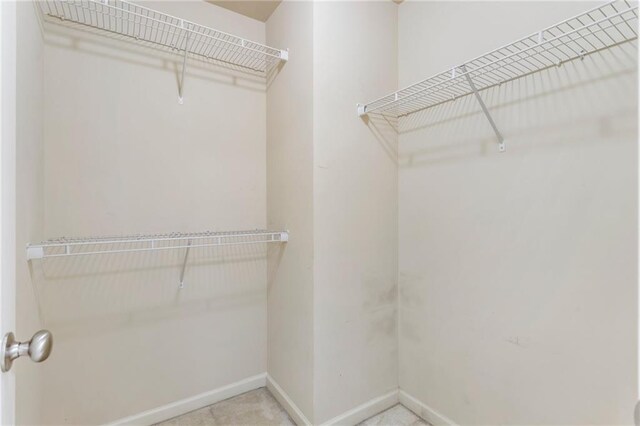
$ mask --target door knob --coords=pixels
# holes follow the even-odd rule
[[[0,368],[2,372],[6,372],[11,369],[13,361],[19,357],[27,355],[35,362],[41,362],[47,359],[51,352],[53,344],[53,338],[51,332],[47,330],[40,330],[34,334],[30,341],[24,342],[17,342],[13,333],[9,332],[4,336],[0,345]]]

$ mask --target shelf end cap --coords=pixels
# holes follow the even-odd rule
[[[44,248],[41,246],[28,246],[27,249],[27,260],[37,259],[41,259],[44,258]]]

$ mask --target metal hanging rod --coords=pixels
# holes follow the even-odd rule
[[[214,232],[157,234],[153,235],[136,235],[115,237],[59,238],[45,241],[38,244],[27,244],[27,260],[76,256],[123,253],[180,249],[186,249],[185,264],[187,259],[188,250],[203,247],[268,243],[282,243],[288,241],[288,231],[254,230],[250,231]],[[183,269],[181,281],[184,277],[184,267]]]
[[[398,118],[471,94],[475,94],[481,105],[485,105],[478,92],[501,84],[578,58],[637,39],[638,7],[625,0],[616,0],[590,10],[478,57],[366,104],[357,104],[357,111],[359,116],[375,113]],[[487,109],[482,107],[494,129],[502,152],[505,144]]]
[[[183,52],[183,70],[179,88],[179,100],[181,104],[187,54],[191,54],[205,59],[217,61],[261,73],[266,74],[279,62],[288,60],[288,51],[274,48],[249,40],[122,0],[43,0],[37,2],[44,17],[95,28],[114,35],[123,36],[162,47]]]

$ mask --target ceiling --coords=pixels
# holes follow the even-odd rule
[[[280,4],[281,0],[206,0],[211,3],[243,15],[260,21],[265,22],[276,8]]]

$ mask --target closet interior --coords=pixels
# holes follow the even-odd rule
[[[369,424],[632,424],[638,394],[638,170],[637,1],[615,0],[611,2],[289,1],[262,2],[79,0],[33,0],[1,4],[3,123],[13,122],[16,136],[2,147],[3,177],[3,279],[12,281],[15,320],[6,320],[3,330],[24,339],[41,329],[50,330],[54,345],[41,364],[16,359],[3,376],[2,417],[6,424],[155,424],[173,419],[174,424],[192,424],[184,415],[260,388],[287,414],[271,419],[260,401],[244,396],[244,417],[201,417],[198,424],[315,424],[354,425],[385,412]],[[384,411],[400,404],[412,416]]]

